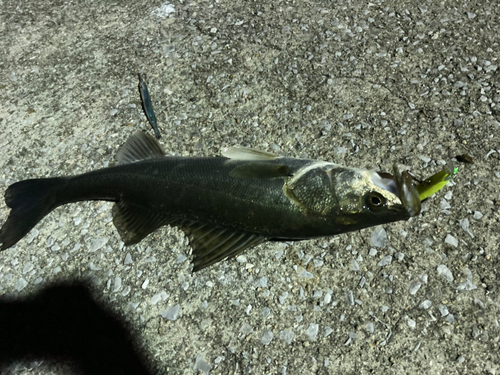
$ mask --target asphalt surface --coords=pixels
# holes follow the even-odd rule
[[[115,151],[139,128],[153,134],[141,107],[137,72],[145,72],[165,149],[172,155],[219,155],[223,147],[237,145],[249,146],[293,157],[310,157],[352,166],[390,170],[393,162],[405,163],[417,177],[429,177],[458,155],[468,154],[475,163],[460,163],[455,181],[425,203],[422,215],[410,220],[329,238],[293,243],[267,243],[195,274],[191,273],[190,248],[183,233],[174,228],[163,227],[135,246],[125,247],[112,223],[110,203],[86,202],[60,207],[45,218],[17,246],[0,253],[0,364],[2,374],[38,374],[97,373],[106,367],[106,373],[202,374],[498,374],[500,370],[499,337],[500,148],[499,9],[496,1],[339,1],[172,1],[59,2],[0,0],[0,195],[14,182],[30,178],[77,174],[114,164]],[[0,225],[10,211],[1,200]]]

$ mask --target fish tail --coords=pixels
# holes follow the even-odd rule
[[[4,250],[14,245],[23,237],[44,217],[54,209],[63,203],[58,198],[68,179],[66,178],[47,178],[45,179],[34,179],[21,181],[13,184],[8,187],[5,193],[5,201],[7,206],[11,208],[10,214],[0,230],[0,250]]]

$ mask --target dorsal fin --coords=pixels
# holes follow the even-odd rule
[[[234,147],[226,148],[221,152],[222,156],[230,159],[241,160],[254,160],[254,161],[258,160],[262,161],[267,160],[272,160],[280,157],[279,156],[269,152],[258,150],[251,148],[239,146]]]
[[[119,149],[116,156],[117,164],[125,164],[143,160],[161,157],[165,155],[165,153],[162,147],[156,139],[141,131],[138,131],[129,137],[125,144]]]

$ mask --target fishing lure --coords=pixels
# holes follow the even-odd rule
[[[443,188],[454,178],[458,171],[458,167],[453,167],[449,162],[443,170],[422,181],[421,183],[415,186],[418,193],[421,201],[425,200],[436,193]]]
[[[156,118],[150,95],[148,89],[146,82],[142,75],[139,72],[139,89],[142,101],[144,111],[149,122],[153,129],[155,133],[155,137],[159,140],[161,137],[158,127]]]

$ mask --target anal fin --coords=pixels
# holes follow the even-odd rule
[[[198,271],[226,258],[234,256],[249,248],[264,242],[266,238],[255,234],[224,227],[216,227],[187,220],[177,224],[174,224],[184,231],[190,240],[190,244],[193,249],[193,262],[194,266],[193,271]]]
[[[158,228],[169,223],[170,220],[162,214],[150,209],[124,201],[118,201],[113,207],[112,211],[114,224],[118,231],[123,241],[127,246],[135,244],[139,242],[149,234]]]

